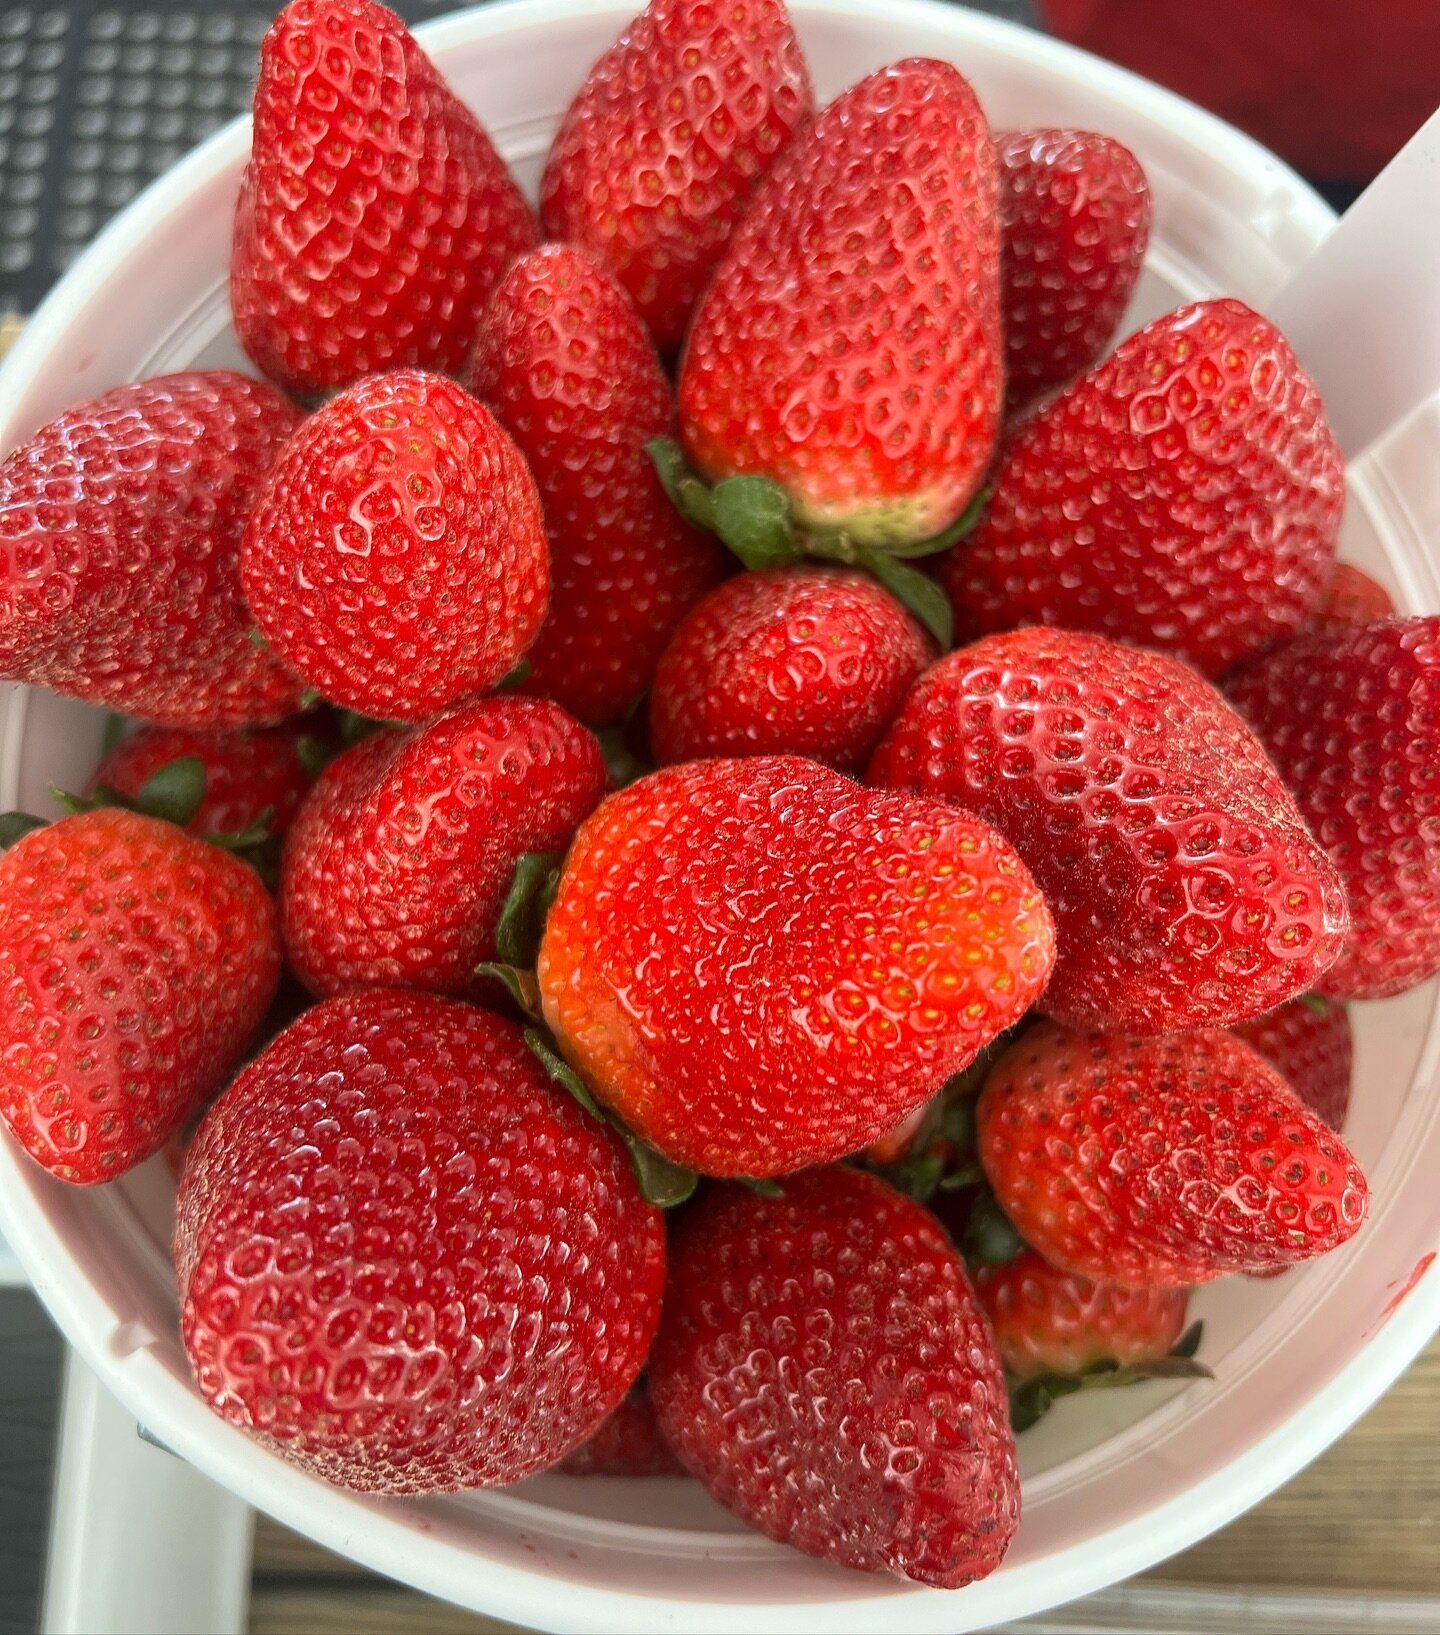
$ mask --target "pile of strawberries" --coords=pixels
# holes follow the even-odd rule
[[[180,1169],[176,1255],[184,1342],[213,1409],[325,1479],[377,1493],[424,1493],[512,1482],[539,1470],[689,1474],[764,1533],[851,1566],[960,1586],[999,1564],[1020,1518],[1014,1434],[1066,1391],[1205,1372],[1186,1324],[1189,1287],[1227,1274],[1271,1275],[1346,1243],[1367,1214],[1367,1181],[1338,1133],[1350,1091],[1349,1001],[1395,995],[1440,971],[1440,619],[1394,616],[1385,591],[1334,557],[1345,476],[1317,391],[1275,326],[1235,299],[1196,302],[1109,347],[1142,264],[1151,201],[1136,159],[1108,136],[1052,129],[992,135],[969,83],[948,63],[910,59],[869,75],[820,111],[782,0],[655,0],[590,71],[555,136],[536,220],[484,130],[395,17],[373,0],[291,0],[265,40],[230,279],[237,332],[267,382],[212,370],[125,385],[61,415],[0,466],[0,663],[4,674],[136,717],[58,822],[7,817],[0,869],[0,1106],[16,1142],[64,1182],[107,1182],[166,1148]]]

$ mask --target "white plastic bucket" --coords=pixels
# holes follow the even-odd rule
[[[540,1477],[514,1490],[424,1501],[386,1501],[343,1494],[290,1467],[211,1415],[194,1392],[178,1335],[169,1248],[170,1180],[159,1162],[102,1192],[64,1188],[0,1140],[0,1224],[65,1333],[119,1398],[170,1448],[257,1507],[380,1572],[492,1615],[551,1630],[960,1631],[1033,1613],[1134,1573],[1225,1523],[1312,1459],[1387,1387],[1440,1323],[1440,1038],[1433,987],[1380,1006],[1357,1006],[1357,1093],[1347,1133],[1373,1181],[1374,1215],[1359,1238],[1339,1254],[1276,1282],[1231,1280],[1196,1297],[1215,1382],[1073,1397],[1023,1438],[1024,1524],[1004,1569],[965,1592],[937,1592],[812,1561],[739,1528],[690,1483]],[[1136,149],[1150,176],[1158,207],[1152,248],[1128,327],[1187,298],[1234,293],[1261,307],[1332,224],[1330,212],[1283,164],[1241,135],[1166,92],[1066,47],[963,10],[922,0],[792,0],[822,100],[879,64],[913,53],[948,57],[975,81],[993,125],[1071,124],[1111,131]],[[224,298],[231,211],[249,132],[230,126],[135,202],[76,265],[30,325],[0,374],[0,448],[9,449],[67,404],[126,380],[195,364],[239,363]],[[635,1],[525,0],[455,17],[424,31],[428,46],[533,189],[554,124],[586,69],[635,8]],[[1440,607],[1440,536],[1437,464],[1413,437],[1355,467],[1344,551],[1386,581],[1411,610]],[[45,810],[48,781],[77,786],[97,759],[101,721],[81,706],[11,687],[0,708],[0,805]]]

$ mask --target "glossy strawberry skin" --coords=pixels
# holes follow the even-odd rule
[[[1405,991],[1440,971],[1440,728],[1440,616],[1391,620],[1293,642],[1238,674],[1227,688],[1233,701],[1254,728],[1319,840],[1343,877],[1350,904],[1351,930],[1341,956],[1318,984],[1324,993],[1346,999],[1379,999]]]
[[[936,803],[870,792],[798,756],[696,762],[664,769],[609,797],[581,828],[564,868],[541,948],[538,974],[545,1015],[562,1050],[599,1097],[648,1142],[676,1161],[716,1175],[776,1175],[860,1149],[927,1097],[1037,998],[1050,968],[1052,928],[1044,903],[1010,847],[983,825]]]
[[[892,545],[936,534],[957,518],[979,485],[995,445],[1003,388],[996,160],[985,119],[969,84],[948,64],[914,58],[875,73],[838,97],[794,143],[761,184],[697,310],[678,383],[682,440],[699,472],[713,481],[737,474],[766,474],[787,489],[798,522],[812,531],[842,530],[854,540]]]
[[[1090,634],[1032,628],[984,639],[941,660],[912,689],[871,763],[870,782],[953,802],[1001,830],[1029,864],[1056,918],[1059,958],[1041,1008],[1071,1025],[1143,1033],[1229,1024],[1264,1012],[1313,986],[1338,956],[1347,926],[1343,888],[1253,735],[1216,690],[1174,658],[1128,648]]]
[[[175,1240],[183,1337],[201,1393],[215,1411],[315,1475],[362,1492],[424,1493],[509,1483],[555,1462],[592,1431],[628,1390],[651,1342],[664,1275],[664,1232],[658,1211],[642,1199],[618,1139],[550,1083],[513,1024],[463,1003],[393,989],[336,997],[308,1011],[246,1068],[206,1117],[185,1159]]]
[[[632,298],[660,349],[672,354],[682,341],[692,310],[764,172],[814,112],[808,72],[783,0],[740,0],[721,9],[697,0],[653,0],[592,68],[556,132],[541,188],[542,219],[548,236],[577,244],[611,270]]]
[[[297,409],[272,388],[230,371],[195,371],[122,386],[66,411],[0,464],[0,675],[169,725],[221,730],[280,720],[297,709],[304,683],[252,640],[254,623],[240,591],[240,538],[276,456],[300,419]]]
[[[871,577],[850,569],[813,565],[743,574],[712,591],[686,618],[661,658],[651,698],[651,746],[660,764],[714,756],[795,753],[853,774],[861,771],[910,684],[936,656],[936,645],[919,624]]]
[[[662,1321],[650,1364],[650,1390],[662,1430],[680,1457],[718,1501],[768,1536],[854,1568],[889,1572],[943,1587],[959,1587],[995,1570],[1019,1521],[1019,1486],[1002,1374],[992,1338],[957,1254],[930,1212],[874,1177],[841,1166],[787,1178],[781,1198],[762,1197],[737,1186],[718,1187],[678,1224]]]
[[[1144,1288],[1178,1287],[1235,1272],[1265,1271],[1328,1252],[1354,1236],[1369,1205],[1365,1177],[1339,1137],[1300,1101],[1281,1076],[1243,1042],[1222,1029],[1142,1038],[1072,1031],[1048,1021],[1030,1030],[1002,1057],[987,1082],[978,1108],[979,1156],[998,1200],[1026,1241],[1053,1266],[1087,1278]]]
[[[370,377],[332,399],[309,419],[283,453],[245,534],[242,557],[245,594],[270,644],[326,698],[363,714],[384,719],[419,720],[493,687],[513,669],[536,636],[549,605],[549,557],[539,497],[522,457],[489,411],[452,382],[414,369]]]
[[[281,951],[274,907],[255,873],[242,862],[165,822],[112,808],[72,816],[23,836],[0,859],[0,1032],[5,1044],[0,1113],[25,1151],[54,1175],[81,1185],[111,1180],[158,1151],[219,1085],[259,1026],[279,982]]]
[[[1362,570],[1348,563],[1339,562],[1321,607],[1304,628],[1303,634],[1326,632],[1336,633],[1347,628],[1373,623],[1396,615],[1393,599],[1386,589]]]
[[[948,560],[945,573],[962,640],[1032,622],[1084,629],[1177,654],[1211,677],[1291,635],[1321,606],[1331,577],[1344,492],[1343,464],[1317,391],[1274,326],[1236,300],[1200,302],[1154,321],[1011,433],[990,480],[992,498],[976,529]]]
[[[1152,202],[1143,169],[1131,151],[1113,137],[1082,130],[1046,128],[1011,132],[997,138],[1003,235],[1002,280],[1007,375],[1005,404],[1010,411],[1041,393],[1064,384],[1096,362],[1115,333],[1134,289],[1148,241]]]
[[[479,312],[510,258],[537,241],[534,216],[486,133],[393,13],[370,0],[293,0],[279,15],[262,44],[252,150],[237,205],[229,286],[236,328],[249,354],[266,374],[299,396],[317,396],[379,371],[409,365],[450,373],[458,370],[472,341]]]
[[[556,1469],[566,1475],[641,1477],[686,1475],[685,1471],[661,1434],[649,1396],[643,1385],[636,1385],[582,1445],[560,1462]]]
[[[344,752],[322,774],[291,830],[282,859],[279,905],[292,969],[312,991],[323,996],[358,987],[398,985],[452,993],[478,993],[475,966],[496,957],[496,926],[521,855],[536,851],[561,851],[605,792],[606,768],[597,741],[556,705],[545,700],[500,696],[461,707],[422,727],[377,733]]]
[[[1236,1025],[1232,1030],[1277,1070],[1304,1103],[1334,1130],[1342,1130],[1350,1101],[1353,1069],[1353,1036],[1347,1009],[1342,1002],[1313,993],[1288,1002],[1267,1015]]]
[[[549,244],[519,259],[501,282],[485,316],[466,378],[471,390],[490,404],[528,462],[541,496],[550,542],[553,580],[550,612],[530,653],[526,689],[551,696],[586,723],[605,726],[622,718],[649,685],[661,652],[682,615],[732,564],[717,540],[688,526],[666,496],[644,447],[648,439],[669,433],[673,418],[672,392],[639,317],[622,289],[579,250]]]

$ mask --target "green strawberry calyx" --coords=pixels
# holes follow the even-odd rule
[[[1148,1380],[1171,1379],[1214,1379],[1213,1371],[1196,1357],[1203,1335],[1203,1322],[1197,1321],[1188,1328],[1168,1354],[1145,1361],[1126,1364],[1104,1359],[1075,1374],[1049,1373],[1008,1381],[1012,1427],[1017,1434],[1036,1424],[1059,1398],[1085,1390],[1122,1388]]]
[[[97,785],[89,796],[79,796],[51,784],[50,795],[66,814],[75,815],[109,807],[118,807],[185,828],[192,821],[206,796],[208,777],[203,760],[197,756],[180,756],[160,767],[146,779],[132,799],[105,784]],[[199,836],[209,843],[239,854],[254,854],[273,838],[271,826],[275,815],[273,806],[266,806],[246,829]]]

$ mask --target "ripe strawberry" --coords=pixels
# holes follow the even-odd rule
[[[1002,289],[1007,363],[1006,403],[1009,410],[1071,379],[1096,361],[1114,335],[1136,283],[1148,240],[1152,203],[1145,173],[1131,150],[1112,137],[1084,130],[1036,129],[1010,133],[998,139],[1003,232]]]
[[[1348,563],[1339,562],[1319,611],[1307,622],[1302,633],[1337,632],[1354,626],[1372,623],[1394,616],[1396,611],[1391,596],[1385,588],[1360,569]]]
[[[0,1082],[0,1113],[28,1154],[60,1179],[85,1184],[113,1179],[159,1150],[221,1081],[261,1022],[280,977],[281,949],[273,904],[254,872],[232,856],[157,819],[112,808],[74,815],[24,835],[0,859],[0,1034],[5,1040],[5,1072]]]
[[[496,931],[518,864],[525,854],[564,850],[580,822],[601,800],[607,780],[597,741],[550,701],[504,696],[465,705],[422,727],[377,733],[344,752],[324,771],[290,831],[282,861],[280,904],[287,950],[294,972],[316,994],[395,984],[444,992],[476,991],[475,966],[497,958]]]
[[[650,1390],[661,1429],[683,1461],[720,1503],[769,1536],[851,1567],[893,1573],[945,1588],[967,1584],[998,1567],[1019,1522],[1020,1493],[1000,1362],[957,1253],[929,1212],[873,1176],[839,1166],[788,1178],[779,1197],[761,1197],[738,1185],[716,1188],[680,1222],[672,1244],[663,1318],[650,1363]]]
[[[1337,957],[1346,929],[1345,898],[1339,879],[1249,730],[1214,688],[1172,657],[1131,649],[1089,634],[1033,628],[983,639],[943,659],[915,684],[871,763],[871,782],[953,802],[998,828],[1028,862],[1056,918],[1059,961],[1042,1003],[1047,1012],[1073,1025],[1142,1033],[1227,1024],[1265,1012],[1312,986]]]
[[[418,720],[496,685],[520,660],[544,620],[549,594],[549,561],[539,497],[524,461],[490,412],[452,382],[411,369],[368,378],[332,399],[308,420],[283,453],[245,534],[242,559],[245,594],[264,633],[290,664],[326,697],[367,716]]]
[[[1139,1287],[1175,1287],[1301,1261],[1336,1248],[1356,1233],[1367,1211],[1368,1191],[1363,1173],[1339,1137],[1302,1103],[1276,1071],[1233,1034],[1218,1030],[1140,1038],[1072,1031],[1050,1021],[1029,1030],[997,1063],[977,1108],[980,1158],[998,1200],[1026,1241],[1055,1267],[1084,1277]]]
[[[1309,993],[1257,1019],[1236,1025],[1232,1030],[1280,1073],[1301,1100],[1334,1130],[1342,1130],[1351,1095],[1353,1040],[1347,1009],[1342,1002]]]
[[[297,710],[304,684],[252,640],[253,620],[240,592],[240,536],[276,455],[299,421],[297,410],[270,387],[228,371],[197,371],[125,385],[64,412],[0,464],[0,675],[171,725],[219,730],[280,720]]]
[[[821,539],[894,547],[935,535],[958,518],[980,483],[993,451],[1003,393],[997,164],[984,117],[970,85],[948,63],[914,58],[879,71],[840,95],[795,142],[760,184],[696,312],[678,385],[682,439],[695,466],[712,482],[738,474],[766,475],[786,489],[796,522]]]
[[[516,261],[492,299],[469,368],[468,385],[490,403],[528,462],[539,488],[549,535],[553,577],[551,611],[529,655],[528,690],[550,695],[581,719],[600,726],[618,721],[649,686],[661,652],[680,618],[730,564],[718,541],[686,524],[666,496],[643,445],[670,429],[673,413],[670,388],[635,310],[619,286],[582,253],[562,246],[545,246]]]
[[[1351,930],[1343,952],[1318,986],[1340,998],[1377,999],[1405,991],[1440,971],[1440,825],[1435,817],[1440,786],[1440,616],[1394,620],[1309,637],[1286,645],[1236,677],[1228,690],[1237,707],[1251,722],[1311,827],[1343,877],[1350,904]]]
[[[552,1464],[592,1432],[621,1399],[642,1365],[655,1326],[664,1272],[664,1232],[658,1211],[641,1198],[619,1140],[551,1085],[514,1025],[471,1006],[426,995],[384,989],[334,998],[308,1011],[255,1058],[207,1115],[185,1160],[175,1241],[185,1343],[202,1395],[216,1412],[315,1474],[360,1491],[423,1493],[507,1483]]]
[[[962,639],[1027,623],[1073,626],[1176,653],[1212,676],[1294,633],[1322,604],[1331,575],[1344,492],[1343,465],[1317,391],[1274,326],[1237,300],[1202,301],[1161,318],[1123,342],[1114,354],[1013,430],[992,476],[993,496],[976,529],[947,562],[946,578]]]
[[[685,620],[666,649],[657,672],[651,702],[651,744],[659,763],[726,755],[789,753],[804,755],[847,772],[861,771],[910,684],[937,655],[933,640],[885,589],[862,572],[830,566],[811,565],[741,575],[711,592]]]
[[[674,1476],[686,1473],[660,1432],[649,1396],[643,1385],[638,1383],[580,1447],[563,1459],[555,1469],[564,1474],[634,1477]]]
[[[537,241],[533,214],[481,124],[456,96],[397,16],[372,0],[290,0],[264,39],[255,97],[253,146],[237,205],[229,287],[236,328],[247,351],[265,373],[299,396],[316,396],[383,369],[407,365],[454,372],[469,349],[482,306],[510,258]]]
[[[814,111],[808,72],[783,0],[735,0],[721,9],[700,0],[653,0],[594,65],[560,124],[540,188],[545,231],[554,238],[573,241],[609,268],[631,296],[662,351],[678,350],[692,310],[763,173]]]
[[[757,757],[668,767],[609,797],[581,827],[563,870],[542,943],[537,974],[546,1018],[563,1053],[599,1097],[643,1139],[677,1162],[710,1174],[772,1176],[857,1150],[926,1098],[1039,996],[1053,959],[1051,919],[1026,870],[1005,842],[978,821],[933,802],[875,793],[799,757]]]

